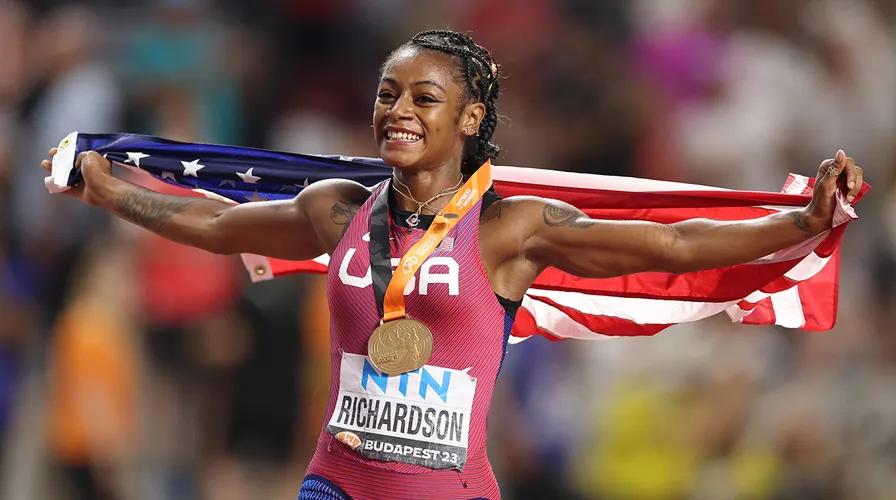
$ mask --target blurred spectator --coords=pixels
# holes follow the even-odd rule
[[[21,264],[34,266],[41,283],[38,289],[46,319],[51,321],[66,289],[70,267],[65,263],[76,258],[87,239],[102,227],[103,215],[64,197],[47,198],[43,183],[44,171],[32,167],[48,156],[46,152],[71,131],[104,131],[118,128],[121,103],[117,80],[97,52],[95,35],[100,31],[100,22],[91,11],[81,7],[71,6],[53,10],[35,32],[28,56],[30,87],[20,108],[23,118],[11,185],[11,232],[14,255],[26,258]]]
[[[807,22],[820,63],[820,72],[814,85],[803,90],[812,103],[806,110],[805,123],[797,132],[804,144],[801,148],[805,155],[801,160],[808,163],[826,154],[833,142],[837,142],[868,166],[867,170],[873,177],[884,177],[893,160],[892,138],[896,136],[896,95],[891,91],[896,85],[896,45],[893,41],[893,28],[886,18],[879,16],[868,2],[846,2],[842,0],[827,0],[818,3],[807,14]]]
[[[49,397],[49,445],[54,464],[66,483],[67,497],[81,499],[121,499],[129,497],[126,480],[137,439],[137,417],[139,358],[137,353],[134,323],[136,298],[127,283],[132,279],[132,258],[128,249],[119,242],[106,239],[98,241],[78,267],[79,274],[72,289],[71,298],[55,327],[49,366],[51,377]]]
[[[501,461],[510,478],[501,489],[512,498],[525,499],[550,498],[560,500],[578,498],[567,473],[574,460],[586,423],[590,401],[581,395],[589,393],[589,382],[582,372],[583,360],[572,343],[552,345],[546,339],[532,339],[514,347],[514,356],[508,356],[502,370],[509,383],[500,385],[496,395],[494,417],[503,423],[492,431],[496,444],[507,453]]]
[[[133,287],[137,292],[149,379],[145,385],[146,402],[153,415],[152,428],[147,430],[152,436],[145,449],[160,486],[162,497],[197,494],[201,469],[198,459],[203,453],[202,448],[214,427],[205,424],[200,420],[213,395],[204,393],[204,357],[213,355],[207,347],[212,344],[226,350],[237,325],[231,320],[230,310],[239,299],[240,285],[235,257],[216,255],[169,241],[138,228],[133,235],[137,247],[133,252],[135,269]],[[185,194],[183,190],[146,177],[133,179],[158,191]],[[209,332],[215,332],[219,339],[213,344],[209,339]]]
[[[166,119],[165,113],[181,112],[195,122],[196,126],[191,129],[192,135],[182,135],[180,140],[237,144],[241,142],[239,122],[241,118],[240,84],[237,72],[240,67],[242,52],[234,44],[227,26],[220,20],[203,0],[158,0],[156,11],[136,30],[124,56],[126,81],[137,106],[131,114],[132,126],[141,131],[148,132],[164,129],[163,123],[170,125],[178,122]]]
[[[299,323],[299,306],[305,294],[302,279],[288,278],[252,287],[238,304],[230,327],[221,325],[204,333],[206,355],[204,363],[210,384],[208,392],[216,390],[222,394],[217,407],[212,406],[209,419],[221,420],[221,434],[208,444],[209,467],[206,484],[208,497],[217,499],[274,498],[295,496],[295,478],[302,473],[292,466],[297,439],[296,434],[304,425],[315,425],[317,421],[305,422],[301,411],[297,366],[304,354],[298,336],[306,333]],[[220,334],[232,330],[235,322],[240,335],[221,338]],[[226,386],[228,395],[220,390]]]

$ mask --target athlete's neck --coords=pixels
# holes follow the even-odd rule
[[[394,187],[405,194],[409,194],[420,203],[424,202],[444,191],[453,191],[453,188],[459,188],[462,175],[458,166],[447,165],[441,169],[418,171],[410,171],[393,168],[393,178],[400,182],[394,182]],[[414,212],[418,210],[418,205],[403,196],[396,196],[395,200],[399,209]],[[434,200],[430,201],[429,205],[438,208],[444,207],[450,200],[454,193],[450,192]],[[433,213],[424,206],[423,213]],[[410,192],[406,193],[405,185]]]

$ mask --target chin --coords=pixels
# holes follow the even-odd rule
[[[421,158],[419,154],[403,151],[396,151],[384,148],[380,152],[381,159],[390,167],[402,169],[409,169],[419,164]]]

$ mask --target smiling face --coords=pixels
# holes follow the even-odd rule
[[[485,111],[484,104],[470,101],[457,61],[453,56],[435,51],[406,46],[397,51],[384,67],[377,94],[373,117],[373,127],[381,158],[389,165],[400,169],[431,170],[453,163],[460,164],[465,139],[477,130]]]

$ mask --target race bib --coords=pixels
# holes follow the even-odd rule
[[[462,470],[467,458],[470,418],[476,383],[476,379],[465,372],[427,365],[412,372],[389,376],[375,369],[366,356],[344,353],[341,362],[340,384],[337,403],[326,430],[337,439],[368,458],[385,461],[400,462],[436,469],[455,469]]]

